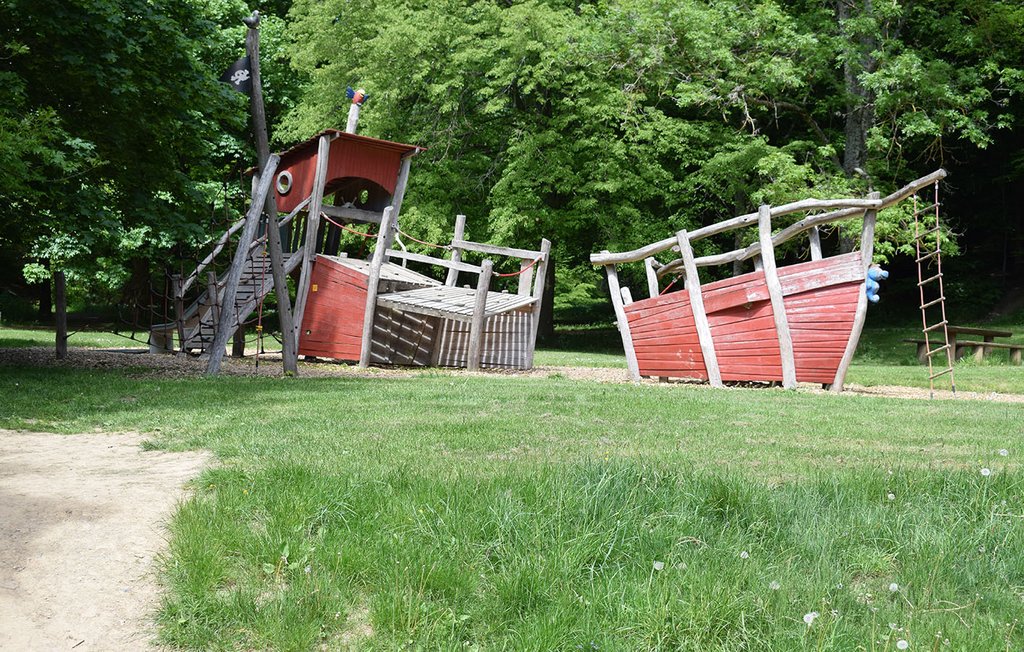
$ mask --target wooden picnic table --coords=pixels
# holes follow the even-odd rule
[[[955,359],[960,359],[966,354],[967,349],[971,349],[976,360],[980,361],[996,348],[1009,350],[1011,363],[1020,365],[1021,353],[1024,345],[996,343],[994,338],[1009,338],[1013,336],[1013,332],[994,329],[950,325],[946,325],[950,348],[954,353]],[[927,348],[923,339],[904,340],[916,344],[918,348],[918,358],[923,363],[927,362]],[[972,336],[976,338],[981,338],[982,341],[963,341],[960,336]],[[932,334],[931,340],[934,347],[937,333]]]
[[[979,346],[975,343],[964,343],[958,346],[958,339],[960,335],[979,337],[983,338],[983,342],[988,343],[994,342],[996,337],[1003,338],[1012,337],[1012,332],[994,329],[947,325],[946,329],[948,334],[950,347],[955,353],[956,359],[960,359],[966,352],[961,349],[972,348],[976,359],[980,361],[986,356],[993,347]]]

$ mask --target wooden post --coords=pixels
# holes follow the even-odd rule
[[[174,305],[176,327],[178,339],[178,350],[184,352],[185,329],[184,312],[184,299],[183,280],[181,274],[176,274],[171,276],[172,284],[171,282]]]
[[[395,236],[399,228],[399,217],[402,204],[407,185],[412,157],[415,152],[406,155],[402,160],[392,200],[391,206],[393,210],[392,215],[392,220],[395,228],[388,233],[385,243],[385,249],[390,249],[394,241]]]
[[[532,369],[536,344],[540,329],[541,316],[544,308],[543,301],[545,294],[545,287],[548,267],[550,262],[551,241],[542,238],[540,250],[542,257],[537,266],[533,287],[533,296],[535,300],[532,309],[530,334],[531,340],[527,351],[526,368]]]
[[[215,328],[215,330],[220,318],[220,296],[217,277],[215,272],[209,271],[207,274],[207,295],[211,311],[211,321]]]
[[[811,260],[814,261],[821,260],[822,256],[819,227],[815,226],[808,231],[809,239]]]
[[[294,331],[293,336],[297,345],[301,331],[305,307],[307,302],[310,283],[312,261],[316,255],[316,248],[319,232],[319,224],[330,149],[330,139],[326,135],[319,138],[316,170],[306,222],[306,231],[301,264],[294,319]]]
[[[228,338],[232,330],[237,290],[248,257],[248,253],[256,232],[262,212],[266,195],[269,191],[280,160],[278,156],[271,155],[266,166],[262,171],[259,186],[257,190],[257,201],[251,204],[246,216],[246,221],[241,233],[233,261],[225,285],[224,297],[221,302],[221,308],[207,369],[207,374],[218,374]]]
[[[376,246],[371,263],[367,283],[367,289],[360,355],[358,366],[362,368],[368,367],[372,348],[374,321],[376,304],[379,287],[381,268],[385,259],[387,234],[391,230],[392,218],[392,207],[388,206],[384,211],[381,221]]]
[[[66,282],[66,276],[64,270],[57,270],[53,272],[54,288],[54,300],[56,311],[56,327],[55,354],[57,359],[62,360],[67,359],[67,342],[68,338],[67,317]]]
[[[655,260],[652,256],[644,259],[644,264],[648,286],[649,296],[653,298],[659,295],[659,284],[657,274],[654,266]]]
[[[640,382],[640,373],[630,330],[621,295],[621,289],[618,279],[615,265],[606,265],[605,269],[607,274],[609,289],[617,322],[617,326],[621,336],[627,363],[627,368],[630,378],[636,382]],[[606,249],[603,253],[608,253]]]
[[[243,358],[245,354],[245,345],[246,341],[245,330],[245,325],[240,323],[235,329],[232,340],[232,351],[231,356],[237,358]]]
[[[759,209],[758,231],[761,248],[761,258],[767,287],[771,303],[780,351],[783,381],[783,387],[794,390],[797,386],[793,345],[787,317],[781,283],[778,277],[771,235],[771,210],[769,205],[762,205]]]
[[[455,228],[452,242],[464,240],[466,215],[460,214],[456,216]],[[457,285],[459,272],[455,267],[450,267],[445,282],[446,286],[454,287]],[[451,250],[451,260],[456,263],[462,262],[462,250],[453,246]]]
[[[264,214],[267,225],[267,248],[269,253],[283,344],[283,369],[286,373],[297,374],[297,339],[288,336],[295,331],[291,301],[284,266],[283,249],[277,222],[278,214],[275,193],[269,192],[264,207]],[[250,18],[245,21],[248,27],[246,38],[246,51],[250,58],[250,68],[252,79],[250,103],[257,154],[257,170],[263,170],[270,155],[260,69],[259,32],[259,11],[254,11]],[[257,200],[254,192],[253,201]]]
[[[712,335],[704,306],[700,280],[688,234],[686,230],[682,230],[677,233],[677,238],[686,276],[686,289],[689,294],[692,312],[710,384],[715,387],[723,387]]]
[[[830,389],[837,393],[842,392],[846,373],[851,363],[865,323],[868,304],[865,289],[867,278],[867,269],[871,265],[873,257],[874,235],[877,216],[877,210],[872,209],[865,212],[863,222],[861,240],[861,251],[862,265],[864,272],[864,282],[859,293],[854,320],[847,346],[836,373],[835,378]],[[876,199],[880,198],[880,193],[876,191],[869,194],[868,199]]]
[[[484,330],[486,321],[486,304],[493,264],[490,259],[485,259],[482,263],[475,295],[470,334],[467,364],[467,370],[476,371],[480,369],[483,351]]]

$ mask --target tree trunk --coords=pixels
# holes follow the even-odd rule
[[[852,18],[873,16],[873,0],[837,0],[837,14],[840,35],[844,37],[843,70],[846,98],[845,143],[843,161],[843,169],[848,178],[859,174],[858,170],[866,172],[867,160],[867,135],[875,120],[874,108],[875,94],[861,84],[861,74],[876,71],[877,61],[872,55],[878,46],[874,31],[870,29],[856,33],[846,28],[845,23]],[[839,245],[841,253],[847,253],[853,250],[856,242],[856,234],[840,230]]]
[[[67,358],[67,341],[68,337],[67,320],[66,283],[66,277],[64,271],[55,271],[53,273],[56,310],[56,358],[62,360]]]

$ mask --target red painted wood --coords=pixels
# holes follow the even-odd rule
[[[366,276],[357,271],[324,257],[317,257],[313,266],[306,310],[299,339],[299,354],[343,360],[359,360],[366,295]]]
[[[389,194],[393,195],[403,154],[417,150],[415,146],[392,142],[331,130],[330,134],[335,138],[331,143],[325,196],[331,194],[331,186],[341,179],[354,177],[371,181],[383,188]],[[296,146],[282,154],[279,170],[291,172],[293,183],[291,190],[285,195],[276,192],[278,209],[283,212],[290,212],[311,194],[315,173],[318,136]]]

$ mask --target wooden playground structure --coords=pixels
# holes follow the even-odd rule
[[[151,350],[200,354],[222,353],[228,338],[255,312],[272,289],[287,288],[285,274],[296,278],[297,290],[291,330],[282,324],[284,334],[302,355],[368,364],[526,369],[532,367],[546,271],[550,256],[550,242],[543,239],[537,251],[504,247],[465,240],[466,216],[457,216],[448,259],[407,252],[401,238],[416,240],[399,229],[399,217],[412,159],[422,148],[354,134],[361,93],[354,101],[347,131],[327,130],[281,154],[268,157],[266,165],[254,175],[253,202],[246,217],[232,225],[190,275],[173,279],[174,320],[151,327]],[[342,231],[373,239],[376,245],[370,261],[348,258],[340,249]],[[519,272],[495,275],[490,258],[477,265],[462,261],[465,251],[520,260]],[[212,262],[237,237],[236,250],[230,269],[219,275],[212,271]],[[519,276],[516,293],[491,291],[493,276]],[[409,262],[445,269],[445,280],[440,281],[407,268]],[[458,286],[460,275],[477,275],[475,286]],[[358,225],[377,225],[377,236],[350,227]],[[198,296],[186,306],[185,296],[198,288]],[[274,246],[280,247],[280,260],[274,261]]]
[[[870,300],[877,300],[877,282],[885,274],[871,265],[877,212],[906,199],[947,176],[945,170],[938,170],[881,199],[877,192],[864,199],[807,199],[775,207],[761,206],[757,212],[739,216],[689,232],[683,230],[671,237],[632,251],[613,253],[606,251],[590,255],[592,264],[604,267],[631,378],[698,379],[719,387],[729,381],[773,381],[791,389],[799,382],[820,383],[840,392],[859,340]],[[856,218],[863,219],[859,251],[827,257],[822,256],[819,226]],[[747,247],[722,254],[694,257],[693,243],[703,238],[756,224],[758,239]],[[620,286],[617,265],[644,261],[650,297],[634,301],[629,288]],[[810,260],[785,266],[777,266],[775,248],[806,232]],[[702,285],[699,268],[753,260],[754,271]],[[946,338],[948,344],[931,351],[931,355],[949,350],[944,311],[941,321],[929,326],[926,318],[926,332]],[[785,215],[814,212],[773,234],[772,220]],[[918,245],[934,243],[935,251],[918,254],[918,265],[938,257],[937,225],[931,240],[918,238]],[[661,279],[671,275],[683,280],[685,291],[667,292],[676,281],[661,289]],[[680,257],[664,265],[653,256],[669,250],[678,252]],[[933,305],[942,307],[941,272],[928,281],[939,282],[939,298],[927,306],[922,298],[922,311]]]

